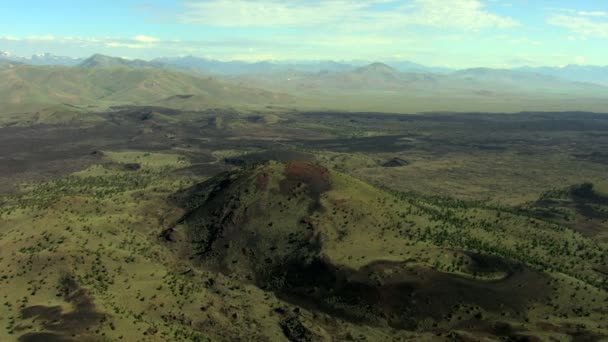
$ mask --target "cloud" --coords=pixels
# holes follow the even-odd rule
[[[157,38],[145,36],[138,36],[131,38],[107,37],[57,37],[48,35],[44,36],[34,36],[17,37],[9,36],[0,36],[0,42],[16,44],[24,44],[41,47],[76,46],[91,48],[118,48],[139,49],[154,48],[163,43]],[[166,41],[167,44],[180,45],[175,42],[171,41]]]
[[[528,37],[500,37],[508,41],[509,43],[514,44],[529,44],[534,46],[538,46],[542,45],[542,42],[537,40],[532,39]]]
[[[485,11],[483,2],[476,0],[454,0],[448,2],[444,0],[414,0],[412,5],[406,6],[412,8],[412,13],[402,16],[408,23],[424,26],[450,28],[459,28],[469,30],[478,30],[488,28],[499,28],[503,29],[510,28],[520,25],[515,20],[509,17],[504,17]]]
[[[41,36],[35,35],[31,36],[28,36],[27,38],[28,40],[37,41],[53,41],[57,40],[57,38],[51,35],[43,35]]]
[[[411,26],[418,26],[440,28],[452,28],[466,30],[479,30],[489,28],[509,28],[519,25],[514,19],[497,15],[486,10],[484,3],[479,0],[409,0],[365,0],[353,1],[341,0],[311,1],[295,0],[289,1],[267,0],[208,0],[185,2],[185,10],[178,18],[183,23],[220,27],[296,28],[340,29],[349,31],[405,28]]]
[[[547,24],[564,28],[569,30],[577,34],[587,37],[593,37],[608,38],[608,22],[593,20],[585,16],[558,14],[550,16],[547,20]]]
[[[145,44],[128,43],[122,42],[107,42],[105,45],[108,47],[117,48],[121,47],[125,48],[134,49],[141,49],[146,48],[149,46]]]
[[[134,40],[144,43],[154,43],[159,41],[159,39],[157,38],[143,35],[139,35],[135,37],[134,36]]]
[[[580,11],[576,13],[582,16],[601,17],[608,17],[608,11]]]
[[[333,0],[313,3],[304,1],[250,0],[211,0],[207,1],[188,2],[185,4],[186,10],[180,17],[181,22],[222,27],[291,27],[324,25],[334,23],[338,20],[359,16],[362,11],[378,1],[365,1],[353,2],[338,0]]]

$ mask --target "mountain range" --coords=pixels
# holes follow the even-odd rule
[[[36,54],[28,57],[18,56],[11,54],[7,52],[0,51],[0,63],[5,63],[9,62],[43,66],[45,65],[50,66],[56,65],[65,66],[76,66],[84,60],[83,58],[76,58],[61,56],[54,55],[50,53]]]
[[[93,66],[126,65],[132,67],[152,67],[202,73],[233,76],[257,74],[290,72],[341,72],[352,71],[360,67],[373,63],[372,61],[295,61],[288,62],[270,61],[249,62],[241,61],[223,61],[193,56],[173,57],[162,57],[147,61],[138,59],[134,60],[106,56],[97,54],[87,59],[58,56],[48,53],[33,55],[29,57],[23,57],[0,51],[0,64],[12,63],[31,64],[29,65]],[[526,66],[508,69],[493,69],[503,72],[510,71],[520,73],[529,73],[559,78],[570,81],[608,85],[608,66],[571,65],[560,67],[552,67],[548,66],[534,67]],[[405,60],[386,63],[399,72],[444,74],[460,73],[464,71],[443,67],[427,66]],[[488,67],[483,70],[493,70]]]
[[[51,106],[61,105],[82,110],[125,104],[163,105],[164,101],[169,101],[174,107],[187,108],[184,102],[195,103],[197,110],[204,107],[230,104],[230,106],[267,104],[284,101],[289,103],[291,96],[237,84],[212,77],[203,77],[157,68],[143,68],[141,63],[131,61],[125,64],[115,64],[121,59],[110,59],[94,56],[77,67],[17,65],[0,70],[0,102],[5,112],[25,112]],[[134,68],[132,62],[139,66]]]
[[[608,85],[608,66],[598,66],[576,65],[568,65],[563,67],[524,67],[516,69],[516,70],[524,72],[534,72],[545,75],[553,76],[573,81],[594,83],[604,85]]]
[[[284,90],[300,94],[310,93],[318,96],[329,91],[339,94],[381,92],[387,94],[417,94],[421,96],[474,95],[488,98],[506,94],[531,95],[551,95],[558,94],[569,95],[582,94],[590,96],[600,95],[605,91],[604,87],[597,84],[573,81],[541,73],[502,69],[479,68],[460,70],[447,73],[435,73],[419,71],[403,72],[383,63],[376,62],[345,71],[306,72],[293,70],[280,72],[238,76],[233,79],[246,80],[248,84],[254,84],[265,89]]]
[[[439,70],[434,72],[424,66],[403,62],[400,69],[384,63],[376,62],[363,65],[353,65],[335,62],[292,64],[273,62],[223,62],[191,57],[151,60],[133,60],[97,54],[83,60],[54,56],[50,54],[21,58],[3,52],[0,56],[0,102],[4,112],[21,113],[56,106],[64,106],[81,111],[120,105],[155,105],[186,110],[197,110],[217,106],[288,106],[301,109],[331,109],[377,111],[406,113],[429,111],[482,111],[577,110],[602,111],[608,101],[607,81],[602,78],[601,66],[593,79],[593,67],[582,68],[512,70],[506,69],[476,68],[452,71]],[[580,80],[573,76],[581,69]],[[559,72],[568,73],[563,78]]]

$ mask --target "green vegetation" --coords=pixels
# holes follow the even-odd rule
[[[566,227],[505,208],[443,197],[433,197],[412,193],[384,192],[347,176],[306,163],[296,162],[285,165],[273,163],[246,169],[207,182],[179,196],[181,205],[186,209],[186,226],[170,232],[178,236],[188,236],[181,248],[186,249],[208,269],[215,269],[247,282],[253,279],[258,286],[282,293],[287,298],[293,296],[302,297],[346,319],[361,320],[370,324],[406,324],[412,329],[425,330],[425,319],[431,318],[430,325],[455,330],[463,319],[447,320],[439,317],[467,317],[468,307],[448,309],[445,303],[462,304],[457,296],[449,295],[450,291],[478,291],[469,300],[484,313],[486,321],[499,320],[505,315],[514,319],[526,318],[527,326],[519,326],[530,334],[542,333],[541,323],[550,319],[573,323],[583,317],[589,322],[600,322],[608,295],[608,284],[605,275],[597,272],[597,266],[608,264],[608,248]],[[408,313],[416,317],[413,323],[400,312],[384,308],[388,303],[369,299],[366,293],[352,293],[352,286],[370,287],[367,291],[389,291],[389,286],[404,286],[403,295],[412,290],[431,306],[423,311],[413,307]],[[424,273],[441,284],[418,283],[416,279]],[[598,333],[605,334],[605,326],[592,324]],[[334,280],[351,273],[344,282]]]
[[[605,174],[608,122],[604,116],[583,113],[500,115],[398,115],[390,114],[239,112],[234,110],[179,111],[158,107],[122,107],[88,120],[79,118],[69,124],[2,128],[0,148],[7,166],[0,171],[0,340],[46,339],[131,341],[316,340],[450,340],[466,338],[568,340],[575,338],[599,340],[608,336],[606,321],[608,297],[608,181]]]
[[[222,105],[260,107],[270,104],[289,104],[293,102],[293,97],[285,94],[271,92],[235,84],[209,77],[199,77],[184,73],[152,68],[139,68],[118,67],[94,68],[42,67],[22,65],[0,70],[0,103],[2,107],[0,114],[0,125],[44,123],[68,123],[83,113],[95,112],[119,105],[158,105],[180,109],[199,110],[216,107]]]
[[[107,160],[123,164],[137,164],[145,170],[172,170],[188,166],[189,164],[184,156],[173,154],[156,153],[146,152],[129,151],[125,152],[108,152],[103,154]]]

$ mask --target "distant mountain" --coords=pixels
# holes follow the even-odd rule
[[[48,53],[43,54],[37,54],[30,57],[29,60],[24,62],[29,64],[36,65],[51,65],[70,66],[74,66],[83,61],[79,58],[74,58],[62,56],[58,56]]]
[[[386,64],[379,62],[374,62],[374,63],[360,67],[354,70],[355,73],[366,74],[377,74],[390,75],[394,75],[398,73],[398,71]]]
[[[138,59],[134,60],[129,60],[117,57],[112,57],[100,54],[96,54],[92,56],[81,62],[78,66],[82,68],[107,68],[118,67],[141,68],[162,68],[164,65],[161,63],[150,62]]]
[[[22,63],[14,60],[12,55],[6,52],[2,51],[0,51],[0,70],[15,67],[13,66],[18,65]]]
[[[423,104],[410,110],[473,108],[467,103],[481,103],[484,107],[489,103],[517,103],[516,99],[539,98],[551,104],[566,99],[584,100],[594,106],[608,97],[608,83],[601,82],[603,69],[599,67],[577,67],[511,70],[507,69],[475,68],[453,71],[434,72],[426,71],[403,71],[394,65],[377,62],[360,65],[358,60],[352,64],[329,61],[309,62],[261,62],[251,63],[239,61],[226,62],[195,57],[164,58],[151,61],[126,59],[96,54],[82,61],[75,67],[64,67],[57,64],[67,63],[67,59],[47,54],[29,58],[16,57],[8,53],[0,53],[0,106],[6,109],[27,111],[29,107],[63,104],[74,106],[110,106],[120,104],[135,104],[158,105],[191,110],[212,106],[254,104],[254,105],[291,104],[295,101],[290,94],[298,97],[298,101],[305,99],[312,105],[320,104],[355,110],[368,108],[402,112],[413,103]],[[414,63],[403,62],[401,68],[421,68]],[[27,65],[34,63],[56,63],[52,67]],[[595,70],[594,83],[581,77],[586,72],[590,78]],[[548,108],[521,105],[516,109]]]
[[[21,111],[63,104],[75,107],[94,106],[105,107],[122,104],[169,105],[192,109],[226,105],[233,106],[248,104],[274,104],[291,101],[291,96],[275,93],[209,77],[198,77],[184,73],[154,68],[131,68],[123,59],[108,59],[103,56],[96,56],[84,62],[82,67],[47,67],[23,65],[0,69],[0,107],[8,111],[15,110]]]
[[[76,65],[82,61],[82,59],[68,57],[62,56],[57,56],[49,53],[39,54],[34,55],[27,57],[16,56],[7,52],[0,51],[0,61],[10,62],[14,63],[36,65],[51,65],[68,66],[72,66]]]
[[[517,70],[525,72],[533,72],[545,75],[557,77],[568,80],[578,82],[583,82],[594,83],[602,85],[608,85],[608,66],[595,66],[573,65],[568,65],[564,67],[526,67],[518,68]]]
[[[313,74],[318,73],[328,74],[337,73],[346,73],[377,64],[361,60],[342,62],[328,60],[324,61],[261,61],[257,62],[235,61],[223,61],[193,56],[156,58],[150,61],[137,59],[133,60],[96,54],[86,59],[58,56],[49,53],[39,54],[28,57],[17,56],[8,52],[0,51],[0,61],[6,69],[7,65],[22,64],[38,65],[79,66],[84,68],[109,67],[154,68],[192,72],[204,75],[212,74],[230,76],[256,75],[256,77],[264,76]],[[539,81],[543,75],[573,82],[591,83],[608,86],[608,66],[596,66],[568,65],[564,67],[523,67],[512,69],[470,68],[472,69],[457,70],[441,67],[428,66],[405,60],[393,60],[386,64],[381,63],[396,72],[417,74],[450,75],[480,78],[496,78],[513,81],[535,79]]]
[[[415,72],[401,72],[390,65],[379,63],[373,63],[350,70],[338,72],[284,72],[235,76],[232,78],[248,85],[277,92],[284,92],[295,95],[323,108],[332,109],[338,108],[353,111],[376,111],[406,113],[436,111],[450,111],[497,112],[582,110],[603,112],[608,99],[608,88],[587,83],[574,82],[540,74],[505,70],[483,69],[474,69],[445,73]]]
[[[359,67],[351,71],[344,72],[338,77],[354,85],[360,83],[363,85],[368,85],[376,87],[382,87],[384,86],[393,87],[395,83],[399,83],[405,75],[392,67],[386,64],[378,62],[375,62],[370,64]]]
[[[530,81],[539,82],[558,82],[562,81],[556,77],[533,72],[527,72],[504,69],[480,68],[472,68],[470,69],[466,69],[453,72],[450,75],[460,78],[491,81],[514,82]]]
[[[210,59],[191,56],[181,57],[159,58],[152,61],[164,64],[169,67],[190,70],[202,70],[211,73],[229,75],[246,75],[272,73],[278,73],[290,71],[317,73],[315,72],[343,72],[350,71],[371,63],[368,61],[362,61],[340,62],[328,60],[329,61],[289,61],[285,62],[269,61],[252,62],[234,61],[221,61]],[[451,71],[451,69],[438,67],[431,67],[407,61],[395,61],[390,63],[391,67],[402,72],[432,72],[443,73]]]
[[[184,57],[159,58],[152,61],[164,65],[167,67],[185,70],[201,71],[213,74],[233,75],[254,74],[281,72],[292,70],[308,72],[331,71],[344,71],[354,69],[352,65],[332,61],[310,62],[293,63],[287,62],[262,61],[258,62],[230,61],[222,61],[191,56]]]
[[[298,71],[282,72],[240,76],[238,79],[249,84],[256,84],[260,87],[269,89],[289,91],[298,94],[308,93],[316,96],[333,92],[341,94],[367,92],[371,93],[388,91],[392,92],[407,91],[415,88],[422,89],[430,89],[435,87],[443,76],[430,73],[416,72],[401,72],[389,65],[379,62],[375,62],[344,71],[330,71],[308,72]]]
[[[349,64],[332,61],[325,61],[312,64],[296,64],[296,69],[300,69],[304,71],[316,72],[319,71],[334,71],[336,72],[352,70],[355,67],[351,64]]]
[[[282,62],[266,61],[254,62],[232,61],[221,61],[190,56],[185,57],[165,58],[154,59],[154,62],[158,62],[175,68],[191,70],[202,70],[213,74],[236,75],[272,73],[277,73],[289,71],[308,72],[314,73],[321,72],[347,72],[371,63],[368,61],[353,61],[349,62],[325,61],[300,61]],[[401,72],[432,72],[443,73],[451,71],[449,68],[430,67],[407,61],[395,61],[390,63],[391,67]]]
[[[447,73],[453,71],[453,69],[441,67],[428,66],[408,61],[392,61],[387,63],[397,70],[401,72],[416,72],[439,73]]]
[[[478,68],[461,70],[449,74],[449,76],[459,83],[461,87],[480,87],[491,88],[499,90],[524,90],[528,92],[548,92],[553,93],[560,92],[564,93],[581,92],[589,92],[589,95],[596,91],[608,91],[601,84],[574,80],[547,73],[543,73],[533,70],[525,71],[521,70]]]
[[[191,56],[185,56],[187,57],[159,58],[152,61],[163,64],[173,68],[184,70],[201,71],[207,72],[213,74],[228,74],[226,75],[261,72],[270,72],[273,68],[272,63],[268,62],[249,63],[237,61],[229,62],[225,62]]]
[[[175,57],[161,57],[149,61],[141,60],[131,60],[97,54],[87,58],[77,58],[58,56],[49,53],[39,54],[28,57],[23,57],[0,51],[0,60],[8,60],[25,64],[38,65],[51,65],[93,67],[109,67],[122,66],[139,68],[140,67],[153,67],[177,70],[198,72],[206,74],[233,75],[272,73],[291,71],[316,73],[317,72],[343,72],[350,71],[371,63],[368,61],[358,61],[341,62],[329,60],[319,61],[261,61],[257,62],[235,61],[223,61],[193,56]],[[444,73],[452,70],[445,68],[431,67],[407,61],[391,61],[390,66],[401,72],[431,72]]]
[[[273,89],[288,89],[292,91],[314,93],[329,89],[344,93],[352,91],[358,92],[389,91],[419,91],[429,93],[433,91],[444,91],[483,95],[508,92],[549,92],[598,91],[602,88],[593,84],[574,82],[534,72],[528,72],[503,69],[478,68],[455,71],[448,73],[410,72],[402,72],[391,66],[380,62],[376,62],[347,71],[310,73],[300,72],[254,75],[246,80],[251,83],[260,82],[261,86]]]

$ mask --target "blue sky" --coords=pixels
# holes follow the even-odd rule
[[[198,0],[178,1],[156,0],[89,1],[55,0],[20,0],[0,4],[0,49],[20,56],[48,52],[59,55],[79,57],[100,53],[123,57],[151,59],[156,57],[190,55],[226,60],[377,60],[381,61],[408,60],[429,65],[456,67],[501,67],[579,64],[608,65],[608,0],[372,0],[298,0],[288,1],[266,0]]]

